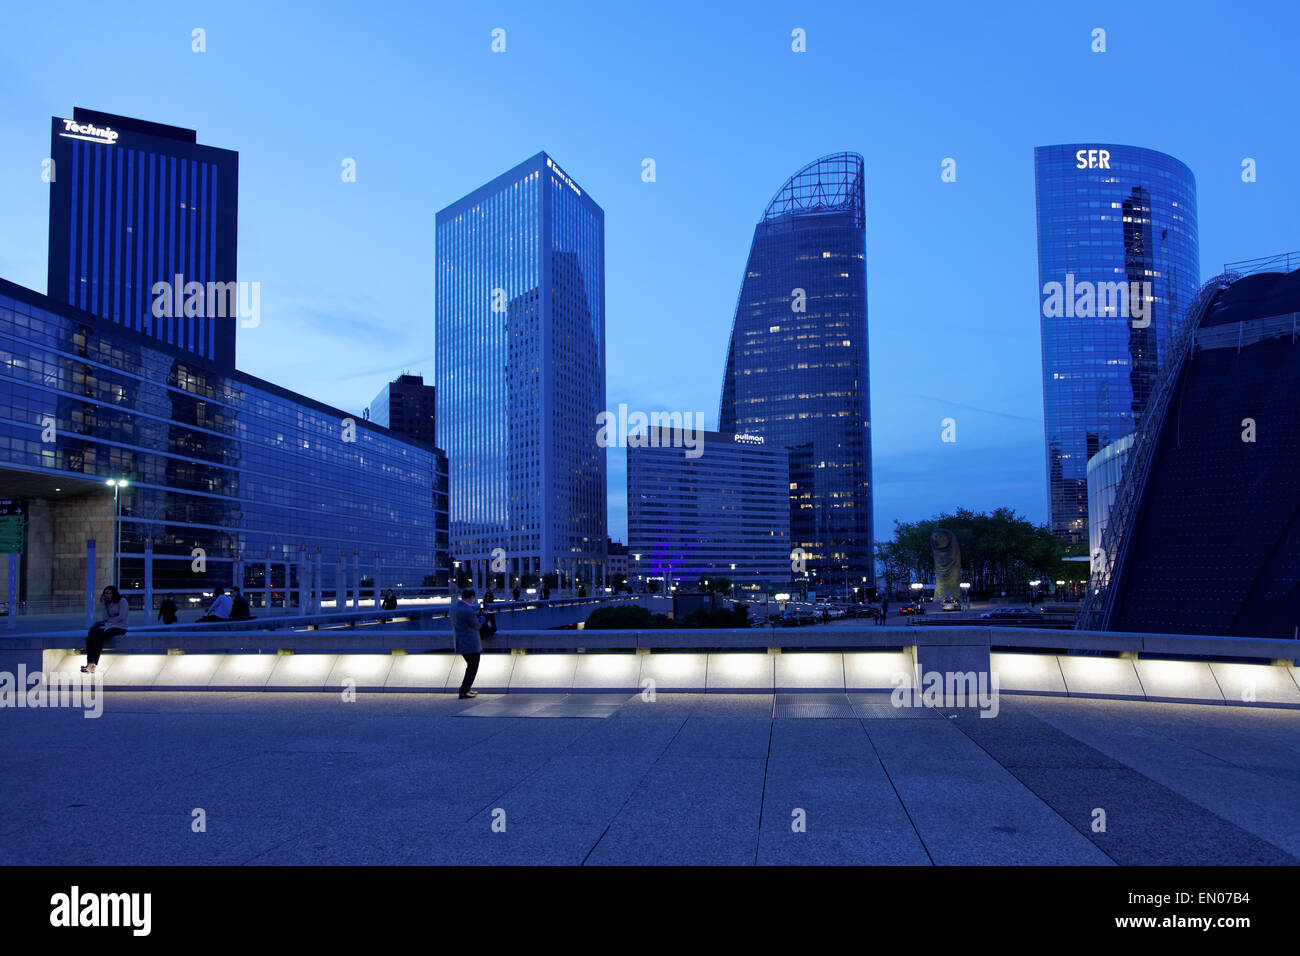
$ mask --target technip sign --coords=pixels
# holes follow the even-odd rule
[[[114,145],[121,134],[109,127],[102,127],[91,124],[80,124],[71,119],[63,119],[64,131],[58,134],[63,137],[83,140],[89,142],[107,145]]]

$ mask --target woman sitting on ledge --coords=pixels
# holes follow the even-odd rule
[[[102,617],[88,632],[86,641],[87,663],[80,668],[83,673],[94,673],[100,658],[103,646],[106,641],[124,635],[127,631],[127,621],[129,606],[127,599],[123,597],[115,586],[107,586],[102,593]]]

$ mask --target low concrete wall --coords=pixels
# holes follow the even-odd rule
[[[988,675],[1003,693],[1300,707],[1296,642],[986,628],[868,627],[724,630],[582,631],[504,631],[486,643],[476,688],[496,692],[635,692],[652,685],[658,692],[804,693],[881,692],[920,685],[927,673]],[[465,667],[446,630],[162,631],[138,629],[107,647],[99,670],[106,688],[139,690],[415,691],[442,692],[457,688]],[[78,673],[83,660],[80,637],[19,635],[0,639],[0,671]]]
[[[914,655],[909,651],[787,652],[702,652],[484,653],[475,689],[499,693],[657,692],[742,693],[892,693],[896,688],[922,687]],[[464,674],[463,658],[452,653],[323,653],[104,653],[98,673],[106,689],[123,690],[393,692],[454,692]],[[1300,667],[1280,665],[1092,657],[1002,652],[991,654],[988,672],[999,693],[1150,700],[1300,708]],[[79,680],[83,654],[52,649],[44,652],[43,670]],[[976,670],[957,665],[951,671],[966,674]]]

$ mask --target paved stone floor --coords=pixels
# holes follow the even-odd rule
[[[998,717],[984,720],[971,711],[895,710],[884,695],[660,695],[653,703],[622,695],[486,695],[467,703],[445,695],[371,694],[346,703],[336,694],[107,694],[103,716],[86,720],[78,710],[0,710],[0,864],[541,864],[1296,864],[1300,847],[1300,711],[1278,709],[1004,696]],[[195,810],[201,810],[206,829],[194,833]],[[1100,810],[1105,813],[1105,832],[1092,831]]]

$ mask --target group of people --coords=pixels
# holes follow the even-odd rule
[[[453,629],[456,653],[461,654],[466,662],[465,674],[459,689],[459,699],[470,699],[478,695],[472,688],[479,666],[483,640],[497,633],[496,616],[487,610],[495,598],[489,590],[485,595],[482,608],[475,602],[476,594],[474,588],[465,588],[448,613]],[[102,591],[99,620],[88,631],[86,641],[87,663],[80,668],[83,673],[95,673],[105,643],[126,634],[130,602],[111,584]],[[199,621],[208,622],[247,619],[251,617],[248,604],[237,586],[229,593],[219,586],[212,602]],[[157,617],[166,625],[178,622],[177,606],[172,593],[160,605]],[[391,589],[382,601],[385,609],[396,609],[396,598]]]
[[[97,668],[104,644],[108,641],[126,634],[128,626],[129,602],[114,585],[103,588],[99,618],[88,631],[86,641],[87,663],[81,667],[81,672],[93,674]],[[218,586],[212,602],[197,622],[218,622],[234,620],[250,620],[252,616],[248,602],[238,587],[233,587],[230,594]],[[173,594],[169,593],[159,606],[156,619],[167,625],[179,622],[178,608]]]

